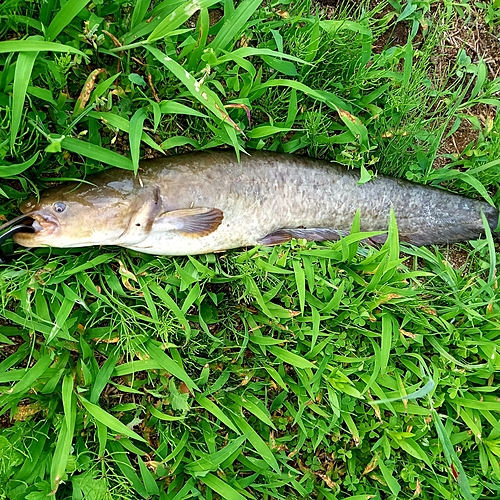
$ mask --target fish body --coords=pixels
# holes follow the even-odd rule
[[[391,207],[395,214],[401,240],[417,245],[457,242],[476,238],[484,232],[481,214],[483,210],[492,229],[498,225],[498,210],[485,202],[468,198],[438,189],[380,175],[364,185],[358,185],[359,173],[326,161],[269,152],[253,152],[238,162],[234,153],[227,151],[206,151],[143,161],[136,177],[133,172],[115,168],[87,178],[91,184],[65,184],[42,193],[40,201],[30,200],[21,207],[23,213],[33,218],[34,233],[21,232],[14,236],[16,243],[26,246],[80,247],[94,245],[116,245],[155,255],[190,255],[222,251],[239,247],[286,242],[295,236],[313,240],[330,240],[349,233],[355,213],[360,210],[362,231],[387,231]]]

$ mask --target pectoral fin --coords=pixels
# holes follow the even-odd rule
[[[155,227],[163,227],[164,229],[177,230],[183,235],[193,237],[198,237],[207,236],[218,228],[224,218],[223,213],[220,209],[214,208],[199,207],[195,208],[182,209],[166,212],[160,215],[155,222]]]
[[[258,241],[259,243],[265,245],[275,245],[287,242],[294,238],[301,239],[305,239],[309,241],[339,240],[341,236],[345,236],[347,232],[338,230],[331,228],[287,228],[277,230],[267,235]]]

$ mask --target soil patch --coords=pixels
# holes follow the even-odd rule
[[[451,88],[456,81],[457,77],[453,70],[456,66],[459,53],[462,49],[473,64],[478,64],[481,60],[485,62],[488,70],[488,78],[492,80],[500,76],[500,38],[498,34],[493,34],[480,12],[473,8],[465,18],[457,15],[450,29],[445,31],[436,53],[431,60],[431,67],[428,76],[439,85]],[[460,158],[468,144],[477,142],[480,130],[464,117],[455,133],[447,136],[454,123],[450,123],[437,152],[437,156],[434,162],[434,168],[441,168],[447,164]],[[375,40],[373,48],[375,53],[381,53],[386,47],[395,46],[404,46],[407,42],[411,27],[411,23],[400,22],[394,25],[392,29],[388,30]],[[313,5],[319,7],[327,18],[332,18],[338,11],[357,7],[356,3],[351,0],[315,0]],[[483,128],[495,118],[497,111],[495,107],[482,104],[478,104],[467,109],[465,113],[477,119]],[[444,6],[440,3],[434,5],[428,15],[432,22],[437,22]],[[421,27],[413,41],[414,45],[418,47],[422,40]],[[388,4],[379,15],[383,16],[394,10]],[[375,3],[371,2],[370,7],[376,7]]]
[[[475,13],[468,19],[456,18],[454,26],[446,31],[439,46],[439,51],[432,60],[434,73],[439,80],[445,80],[456,63],[459,51],[463,49],[474,65],[483,60],[487,67],[489,80],[496,78],[500,75],[500,39],[491,34],[479,13]],[[434,163],[435,168],[440,168],[450,162],[460,158],[461,154],[468,145],[476,142],[479,136],[479,131],[466,117],[455,132],[448,137],[448,133],[445,134],[437,153],[437,157]],[[477,104],[467,110],[466,114],[476,118],[484,129],[488,121],[494,120],[497,112],[495,107],[482,104]],[[447,84],[452,86],[454,82],[452,77]],[[448,127],[449,131],[453,124]]]

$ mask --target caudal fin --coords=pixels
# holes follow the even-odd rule
[[[400,232],[400,240],[418,246],[422,246],[436,244],[447,244],[477,239],[485,234],[485,230],[481,216],[477,217],[473,217],[469,214],[463,214],[457,213],[453,219],[440,222],[431,226],[422,222],[421,224],[417,221],[410,227]],[[499,211],[494,207],[485,204],[482,208],[495,239],[500,238],[500,233],[496,231],[499,223]]]

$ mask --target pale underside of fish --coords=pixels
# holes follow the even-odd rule
[[[401,240],[417,245],[448,243],[474,239],[484,233],[481,210],[485,215],[492,230],[498,225],[498,210],[487,203],[411,182],[380,176],[362,185],[358,185],[359,173],[328,162],[289,155],[253,151],[250,156],[243,155],[239,163],[234,153],[227,151],[206,151],[143,161],[136,177],[133,172],[115,168],[85,179],[93,184],[64,184],[43,193],[39,201],[33,200],[24,203],[20,210],[32,218],[33,233],[22,232],[14,236],[16,243],[26,246],[80,247],[94,245],[116,245],[155,255],[193,255],[262,244],[271,245],[285,242],[293,238],[304,238],[308,240],[334,240],[349,233],[355,214],[360,210],[361,231],[387,231],[391,208],[395,214]],[[384,242],[385,235],[372,238],[372,242]]]

